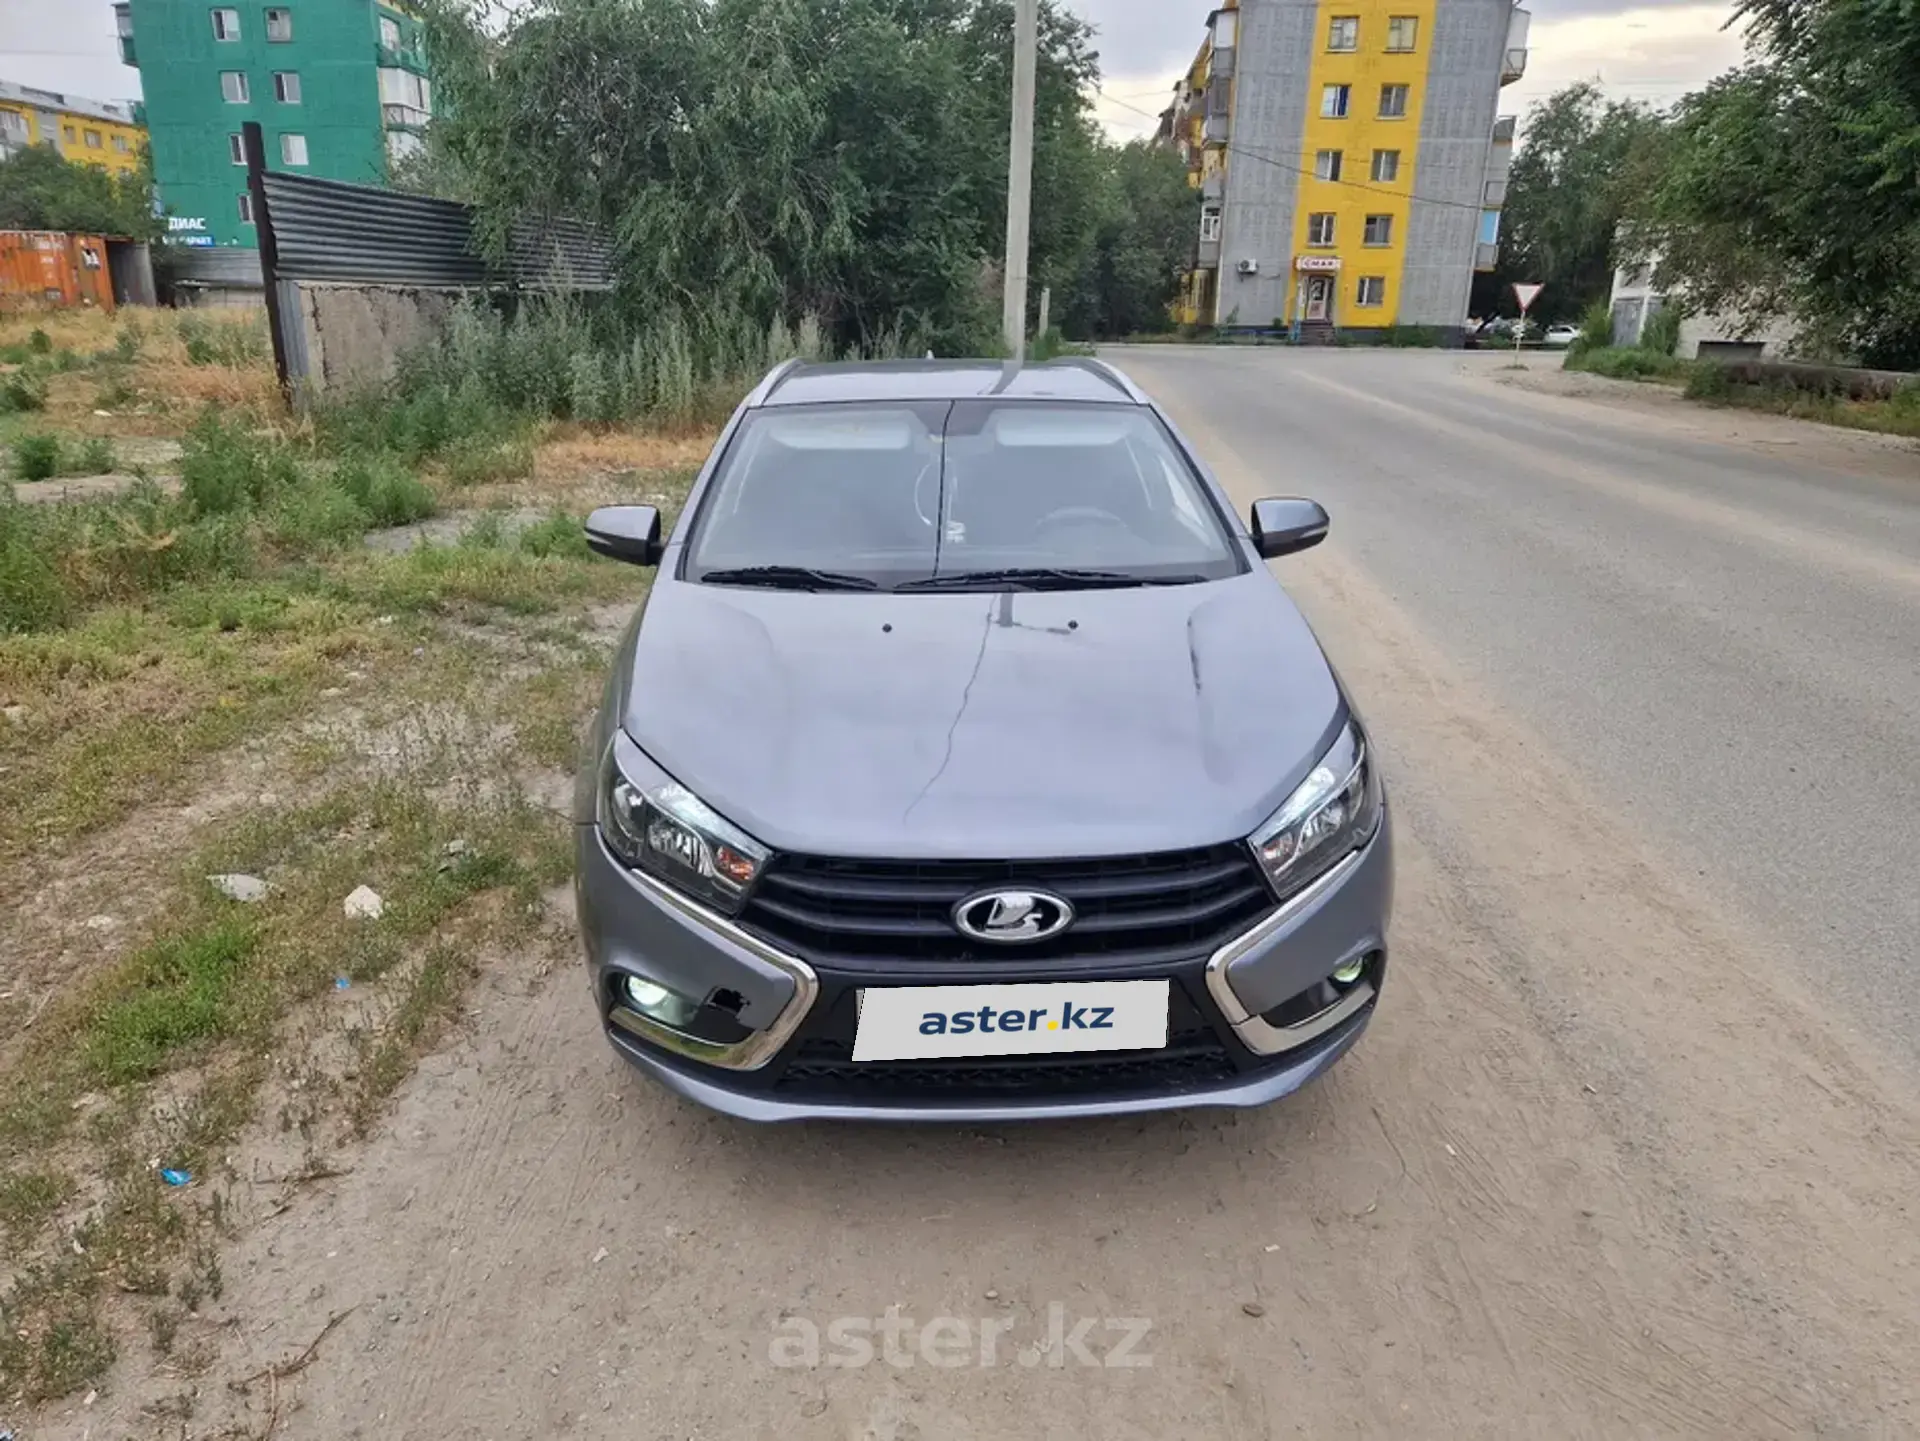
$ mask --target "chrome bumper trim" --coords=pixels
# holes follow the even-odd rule
[[[1339,886],[1357,869],[1373,842],[1368,842],[1247,931],[1222,945],[1209,959],[1204,972],[1208,991],[1242,1043],[1258,1055],[1276,1055],[1303,1045],[1350,1018],[1375,996],[1375,987],[1369,982],[1358,985],[1332,1006],[1290,1027],[1276,1027],[1249,1011],[1233,991],[1226,976],[1228,967],[1249,951],[1267,942],[1322,896]]]
[[[625,876],[660,903],[793,978],[795,992],[771,1024],[739,1042],[724,1044],[709,1042],[664,1025],[617,1003],[608,1014],[610,1023],[639,1038],[675,1054],[705,1064],[733,1070],[754,1070],[765,1066],[781,1050],[808,1015],[820,991],[817,975],[807,962],[771,946],[722,915],[694,901],[644,873],[622,866]]]

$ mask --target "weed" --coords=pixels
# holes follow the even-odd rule
[[[11,1242],[18,1242],[31,1237],[56,1211],[72,1192],[74,1184],[69,1177],[51,1172],[29,1171],[0,1173],[0,1233]]]
[[[189,363],[196,365],[216,365],[238,368],[261,364],[266,357],[268,345],[262,321],[254,320],[244,324],[212,320],[186,311],[178,317],[177,327]]]
[[[129,317],[120,326],[115,334],[114,358],[123,363],[130,363],[140,357],[146,334],[137,319]]]
[[[0,1299],[0,1375],[8,1378],[9,1390],[29,1405],[65,1395],[103,1374],[114,1360],[115,1348],[98,1311],[99,1280],[82,1258],[67,1257],[29,1270]]]
[[[585,537],[582,520],[561,510],[554,510],[542,519],[522,530],[518,538],[518,548],[527,554],[539,557],[566,557],[584,560],[591,556]]]
[[[28,334],[27,348],[31,354],[46,356],[53,354],[54,346],[52,339],[44,329],[36,327]]]
[[[1665,305],[1652,311],[1643,323],[1639,343],[1641,348],[1661,357],[1672,358],[1679,343],[1683,314],[1677,306]]]
[[[226,424],[211,408],[202,414],[185,439],[181,461],[182,494],[191,513],[199,516],[231,514],[252,509],[275,490],[292,484],[299,476],[291,453],[279,442],[250,434],[242,418]]]
[[[522,437],[497,438],[483,434],[458,440],[446,452],[445,460],[447,480],[453,485],[463,487],[522,478],[532,474],[534,463],[533,447]]]
[[[0,415],[44,410],[48,397],[48,385],[44,371],[34,366],[25,366],[0,378]]]
[[[1681,378],[1689,372],[1689,364],[1656,350],[1641,346],[1621,347],[1606,346],[1598,348],[1570,351],[1563,363],[1567,369],[1584,371],[1612,378],[1638,380],[1667,380]]]
[[[13,471],[18,480],[30,482],[47,479],[60,473],[62,461],[62,447],[58,436],[44,432],[28,432],[15,437],[11,445]]]
[[[78,473],[88,475],[101,475],[113,472],[116,466],[116,455],[113,443],[109,437],[96,435],[86,438],[79,447],[74,458],[74,468]]]
[[[432,515],[437,507],[433,492],[401,464],[391,457],[362,457],[345,460],[333,472],[333,485],[358,505],[374,525],[385,528],[414,522]]]
[[[202,930],[165,938],[141,950],[121,967],[112,998],[93,1025],[87,1061],[100,1079],[110,1084],[152,1076],[174,1049],[221,1034],[227,997],[239,967],[251,956],[258,938],[250,925],[237,919],[224,919]]]

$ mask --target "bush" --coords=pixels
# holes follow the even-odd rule
[[[64,623],[71,611],[72,601],[50,550],[43,544],[39,508],[15,501],[0,487],[0,633],[46,629]]]
[[[14,439],[11,446],[13,468],[16,479],[29,482],[47,479],[60,473],[62,458],[62,447],[59,438],[51,433],[24,433]]]
[[[76,473],[87,475],[103,475],[114,471],[117,459],[112,439],[104,436],[87,437],[81,444],[74,459]]]
[[[1641,348],[1663,357],[1672,357],[1678,345],[1683,314],[1677,307],[1668,305],[1650,312],[1643,324],[1639,343]]]
[[[0,414],[37,411],[44,409],[49,393],[45,372],[37,366],[27,365],[8,374],[0,382]]]
[[[410,523],[433,515],[437,505],[433,492],[393,457],[354,457],[340,464],[333,472],[333,485],[352,500],[375,526],[384,528]]]
[[[1610,306],[1605,300],[1595,300],[1588,305],[1582,313],[1580,323],[1580,333],[1569,348],[1569,355],[1586,351],[1603,349],[1611,347],[1613,322]]]
[[[1565,362],[1565,368],[1593,373],[1612,378],[1637,380],[1664,379],[1681,375],[1688,368],[1685,363],[1663,353],[1640,346],[1630,347],[1608,346],[1569,354]]]
[[[44,329],[36,327],[30,332],[27,343],[29,351],[38,355],[50,355],[54,351],[54,346],[50,336]]]
[[[1422,325],[1401,325],[1397,324],[1385,328],[1381,341],[1385,346],[1396,348],[1438,348],[1441,343],[1441,332],[1437,327]]]
[[[592,554],[587,546],[582,520],[556,508],[540,521],[523,530],[517,538],[520,551],[540,558],[556,557],[585,559]]]
[[[1703,361],[1695,366],[1688,377],[1684,392],[1688,399],[1717,402],[1729,399],[1733,392],[1733,385],[1726,367]]]
[[[238,514],[257,507],[269,494],[298,480],[298,470],[289,451],[279,442],[254,436],[247,430],[244,418],[225,425],[216,412],[208,410],[186,436],[181,459],[182,496],[195,516]]]

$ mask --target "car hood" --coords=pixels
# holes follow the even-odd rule
[[[663,768],[733,821],[776,849],[837,856],[1004,858],[1110,854],[1176,849],[1242,838],[1266,820],[1319,759],[1346,714],[1338,684],[1305,621],[1269,574],[1261,571],[1210,584],[1091,591],[945,594],[801,593],[659,581],[635,632],[621,724]]]

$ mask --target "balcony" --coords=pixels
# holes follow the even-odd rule
[[[1528,11],[1517,7],[1510,13],[1501,74],[1501,85],[1510,84],[1522,78],[1526,70],[1531,17]]]
[[[1499,257],[1499,246],[1497,242],[1489,243],[1481,242],[1476,244],[1475,255],[1475,270],[1479,272],[1491,272],[1497,268]]]
[[[1501,116],[1496,119],[1491,138],[1493,144],[1511,146],[1515,139],[1517,124],[1517,116]]]
[[[1196,257],[1196,268],[1203,270],[1217,270],[1220,264],[1221,242],[1217,239],[1199,241]]]
[[[1483,187],[1483,206],[1491,208],[1502,208],[1505,203],[1509,182],[1504,178],[1486,180]]]
[[[377,63],[380,67],[403,69],[426,75],[428,68],[424,54],[417,50],[389,48],[383,45],[376,45]]]
[[[138,66],[137,54],[133,37],[129,35],[118,38],[119,51],[122,63],[131,66]]]
[[[1526,72],[1528,53],[1527,48],[1511,48],[1504,51],[1501,74],[1501,84],[1505,85],[1513,83],[1523,78]]]
[[[1229,79],[1234,75],[1236,50],[1233,46],[1215,47],[1211,55],[1209,74],[1212,79]]]
[[[404,104],[382,104],[383,123],[390,128],[423,129],[427,126],[431,118],[431,112]]]
[[[1210,113],[1205,116],[1203,139],[1206,144],[1225,144],[1229,137],[1230,128],[1228,115],[1224,111],[1218,114]]]

